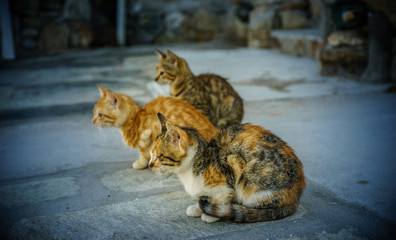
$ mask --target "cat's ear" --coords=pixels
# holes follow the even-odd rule
[[[185,147],[187,143],[186,141],[188,138],[186,132],[185,132],[181,129],[175,125],[168,121],[167,120],[166,127],[167,129],[166,134],[170,137],[170,141],[173,146],[179,150],[181,154],[184,154],[185,152],[186,151],[184,145]]]
[[[182,135],[181,130],[176,127],[176,126],[169,122],[167,122],[167,133],[171,138],[171,143],[175,146],[180,147],[181,145],[181,141]]]
[[[172,52],[169,50],[167,50],[167,55],[166,53],[167,59],[167,61],[171,64],[177,67],[178,63],[178,56],[177,56]]]
[[[108,91],[107,89],[106,94],[107,99],[112,106],[117,106],[119,101],[118,96],[116,94],[109,90]]]
[[[161,128],[160,129],[161,133],[164,132],[168,131],[167,130],[167,129],[166,125],[168,120],[167,119],[164,115],[159,112],[157,113],[157,117],[160,123]]]
[[[166,132],[166,134],[170,136],[171,140],[171,143],[175,146],[179,147],[179,148],[182,152],[181,144],[182,146],[183,131],[180,129],[172,123],[168,121],[168,119],[162,114],[158,112],[157,115],[158,118],[161,125],[161,132]]]
[[[162,52],[157,49],[156,48],[156,52],[160,59],[165,59],[166,58],[166,54]]]
[[[101,94],[101,97],[105,96],[107,92],[107,89],[98,84],[97,85],[99,90]]]

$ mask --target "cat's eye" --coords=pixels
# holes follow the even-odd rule
[[[162,76],[164,73],[164,71],[161,71],[159,75]]]
[[[98,117],[102,117],[104,115],[102,113],[98,113]]]

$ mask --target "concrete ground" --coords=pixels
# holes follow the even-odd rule
[[[396,173],[396,110],[396,94],[385,93],[389,85],[369,85],[337,77],[319,76],[317,63],[313,59],[292,57],[265,50],[225,47],[220,44],[199,44],[182,44],[171,46],[151,46],[71,52],[2,64],[0,73],[0,238],[21,239],[277,239],[393,239],[396,232],[396,190],[394,177]],[[162,50],[169,48],[186,59],[194,73],[214,72],[228,78],[244,99],[245,107],[244,121],[260,125],[271,130],[290,144],[303,162],[308,185],[296,214],[281,220],[250,224],[238,224],[223,222],[209,224],[187,217],[184,210],[195,201],[186,194],[177,177],[160,177],[147,170],[132,170],[132,162],[138,158],[137,150],[124,147],[118,130],[112,129],[99,130],[91,124],[92,110],[99,96],[96,84],[129,94],[141,105],[168,91],[167,87],[158,85],[153,80],[157,58],[153,51],[156,47]]]

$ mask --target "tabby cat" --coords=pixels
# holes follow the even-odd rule
[[[189,104],[179,99],[171,97],[159,97],[146,104],[145,107],[138,106],[129,96],[122,94],[116,93],[99,85],[98,86],[102,96],[96,105],[93,111],[93,116],[92,123],[100,128],[113,127],[120,129],[124,142],[128,147],[135,148],[139,148],[140,158],[132,164],[135,169],[142,169],[147,167],[148,160],[150,160],[150,152],[151,146],[156,137],[159,133],[160,128],[157,122],[156,112],[162,112],[176,123],[196,128],[203,136],[208,141],[217,133],[214,127],[205,116]]]
[[[159,174],[176,174],[184,185],[185,189],[192,197],[199,198],[199,202],[187,208],[186,212],[188,216],[199,217],[206,222],[213,222],[220,219],[238,222],[252,222],[272,220],[283,218],[295,213],[305,186],[305,181],[302,164],[295,154],[293,149],[278,137],[262,127],[249,124],[232,124],[221,130],[219,134],[209,142],[202,137],[195,129],[177,126],[169,121],[159,112],[158,116],[161,126],[161,132],[153,144],[149,168]]]
[[[228,124],[234,122],[240,123],[242,120],[244,112],[243,107],[243,101],[239,95],[227,81],[226,79],[214,74],[203,74],[196,76],[192,73],[186,61],[168,50],[166,54],[163,53],[157,50],[160,60],[157,66],[155,80],[159,83],[166,83],[170,84],[170,95],[186,101],[195,107],[205,115],[212,123],[216,128],[223,128]]]

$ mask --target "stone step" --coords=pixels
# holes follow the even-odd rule
[[[317,29],[294,29],[292,30],[272,30],[271,33],[272,48],[278,50],[279,52],[295,56],[312,57],[319,60],[319,52],[325,41],[321,38]]]

